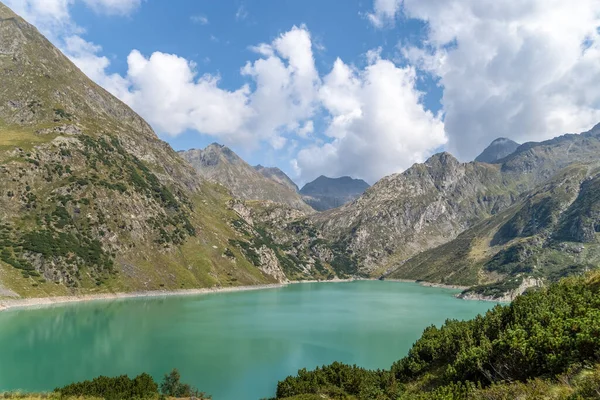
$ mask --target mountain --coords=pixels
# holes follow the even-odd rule
[[[497,138],[474,160],[478,162],[493,163],[508,156],[514,152],[520,145],[510,139],[504,138]]]
[[[274,181],[282,185],[295,192],[299,191],[298,187],[283,171],[276,167],[265,167],[261,165],[257,165],[253,168],[265,177]]]
[[[451,284],[475,286],[463,295],[468,298],[502,299],[508,301],[531,286],[538,286],[572,274],[579,274],[598,267],[600,259],[600,169],[580,164],[575,164],[559,172],[554,178],[524,196],[512,207],[485,220],[462,233],[455,239],[439,247],[427,250],[408,260],[390,274],[391,278],[399,277]]]
[[[338,207],[350,202],[362,194],[370,187],[366,182],[360,179],[354,179],[350,177],[330,178],[324,176],[320,176],[315,180],[305,185],[300,191],[305,201],[318,211],[322,211]]]
[[[33,27],[0,3],[0,198],[0,292],[4,296],[42,297],[73,294],[249,285],[288,281],[274,249],[257,230],[239,228],[240,216],[231,204],[229,192],[202,177],[167,144],[159,139],[148,124],[127,106],[90,80]],[[216,162],[231,155],[217,145],[206,157]],[[294,192],[282,199],[294,199],[299,208],[310,210]],[[307,268],[298,278],[313,278],[313,269]],[[264,177],[249,167],[254,175],[265,181]],[[268,180],[281,193],[284,188]]]
[[[529,192],[550,180],[567,167],[580,163],[591,170],[600,163],[597,155],[600,150],[600,125],[585,133],[564,135],[548,141],[521,145],[514,153],[494,164],[474,162],[470,163],[460,163],[448,153],[436,154],[423,164],[416,164],[404,172],[383,178],[352,203],[311,217],[326,238],[346,248],[357,259],[362,271],[373,275],[395,271],[391,276],[398,278],[416,279],[414,274],[405,274],[402,265],[413,256],[451,241],[464,231],[520,202]],[[456,276],[455,283],[469,285],[476,281]],[[427,275],[428,266],[422,263],[420,277]]]
[[[244,200],[266,200],[289,205],[294,208],[307,212],[315,211],[305,203],[296,191],[265,176],[247,163],[228,147],[214,143],[202,150],[196,149],[178,152],[180,156],[187,161],[205,178],[221,184],[231,191],[233,196]]]

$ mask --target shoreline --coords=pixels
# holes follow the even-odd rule
[[[422,285],[420,286],[428,287],[448,289],[457,290],[466,290],[470,288],[469,286],[451,285],[436,283],[429,282],[417,280],[405,279],[386,279],[388,278],[382,280],[385,281],[397,282],[406,283],[416,283]]]
[[[100,301],[105,301],[138,298],[148,298],[201,295],[207,294],[226,293],[249,291],[281,288],[293,284],[316,283],[326,283],[351,282],[360,279],[338,279],[329,280],[315,280],[293,281],[271,284],[247,285],[231,287],[217,287],[207,288],[164,290],[141,291],[114,293],[84,294],[78,295],[49,297],[27,298],[8,298],[0,299],[0,312],[12,309],[40,308],[73,303]]]
[[[0,299],[0,312],[11,309],[32,308],[41,308],[56,305],[84,302],[97,301],[142,298],[170,297],[179,296],[188,296],[219,293],[226,293],[270,289],[281,288],[287,286],[286,282],[285,283],[272,284],[250,285],[233,287],[205,288],[173,290],[137,291],[133,292],[117,293],[85,294],[79,295],[36,298]]]
[[[329,280],[314,280],[292,281],[281,283],[271,284],[249,285],[233,287],[222,287],[170,290],[137,291],[133,292],[117,293],[84,294],[80,295],[36,298],[10,298],[0,299],[0,312],[13,309],[40,308],[73,303],[127,299],[140,298],[149,298],[183,296],[188,296],[221,293],[227,293],[280,288],[296,284],[323,283],[338,283],[368,280],[376,281],[380,279],[355,278],[343,279],[338,279]],[[421,281],[401,279],[385,279],[385,281],[404,283],[418,283],[422,286],[458,290],[465,290],[467,287],[440,284]]]

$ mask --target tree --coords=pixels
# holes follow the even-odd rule
[[[160,386],[161,390],[161,393],[165,396],[175,397],[180,398],[185,397],[189,397],[201,399],[210,399],[211,397],[202,392],[188,384],[181,383],[180,380],[181,377],[179,372],[177,369],[173,369],[169,374],[165,374],[163,381]]]

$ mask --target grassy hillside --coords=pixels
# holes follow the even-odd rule
[[[127,106],[91,81],[33,27],[0,3],[0,68],[3,72],[0,87],[0,233],[0,297],[13,296],[31,297],[121,291],[173,289],[270,283],[284,280],[280,265],[268,266],[256,262],[229,242],[244,236],[233,226],[238,216],[228,205],[231,195],[221,187],[205,180],[167,144],[161,141],[146,122]]]
[[[469,321],[448,320],[441,328],[429,327],[405,357],[393,364],[390,370],[371,371],[337,363],[309,372],[301,369],[296,377],[289,377],[277,385],[277,399],[456,399],[511,399],[515,398],[548,399],[598,399],[600,393],[600,272],[576,278],[567,278],[547,288],[527,293],[519,297],[510,305],[496,307],[485,314]]]

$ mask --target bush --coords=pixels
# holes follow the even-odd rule
[[[208,399],[212,398],[204,393],[200,392],[195,388],[189,385],[180,382],[180,375],[178,369],[173,369],[169,374],[165,374],[163,381],[160,386],[161,392],[164,396],[168,396],[181,398],[182,397],[193,397],[201,399]]]
[[[103,398],[109,400],[132,399],[148,399],[158,397],[158,386],[150,375],[144,373],[131,380],[127,375],[124,375],[112,378],[101,376],[90,381],[85,381],[68,385],[62,388],[58,388],[53,391],[65,397],[73,397],[90,396]]]

